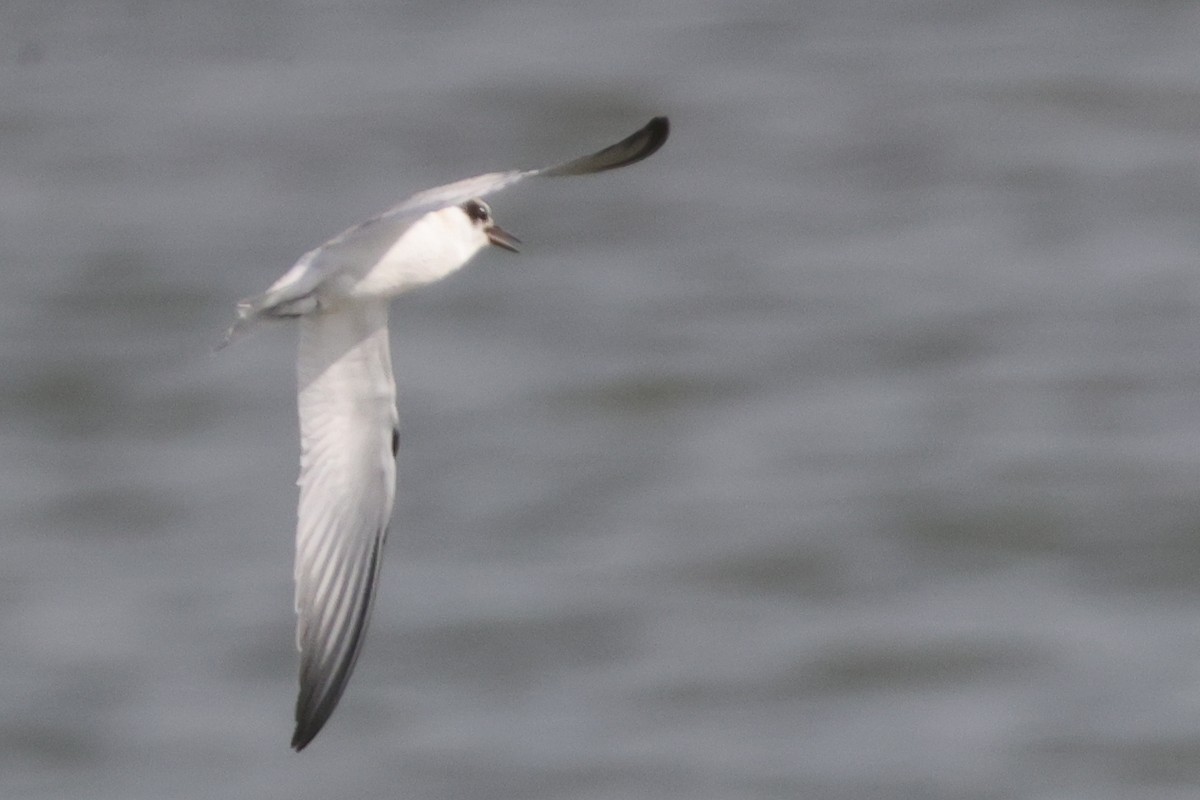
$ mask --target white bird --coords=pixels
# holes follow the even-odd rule
[[[458,270],[488,243],[514,252],[520,241],[496,225],[482,197],[529,177],[582,175],[626,166],[650,156],[662,146],[669,134],[668,119],[659,116],[625,139],[597,152],[554,167],[484,174],[417,193],[383,214],[354,226],[305,255],[265,292],[237,303],[237,318],[221,346],[258,319],[298,318],[300,331],[297,365],[301,450],[294,578],[301,677],[292,747],[300,751],[318,734],[338,703],[361,650],[371,611],[395,493],[395,457],[398,446],[397,414],[387,326],[389,300],[409,290],[438,280]]]

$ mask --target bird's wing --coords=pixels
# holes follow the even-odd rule
[[[414,194],[392,209],[345,232],[329,243],[347,240],[361,232],[366,233],[369,227],[395,218],[412,221],[432,211],[482,197],[508,187],[528,177],[561,177],[596,173],[626,166],[645,159],[661,148],[669,134],[669,123],[667,117],[656,117],[640,129],[619,142],[594,153],[551,167],[488,173],[430,189]]]
[[[298,401],[302,450],[295,569],[298,648],[300,652],[300,685],[292,747],[300,750],[316,735],[337,705],[361,649],[372,606],[382,551],[394,499],[396,430],[395,388],[389,353],[386,302],[379,301],[301,318],[298,363]]]
[[[353,226],[305,255],[283,276],[263,294],[243,300],[238,305],[239,320],[227,334],[225,344],[258,313],[299,303],[329,277],[350,265],[368,265],[376,263],[414,222],[430,212],[491,194],[530,177],[562,177],[595,173],[627,166],[649,157],[665,143],[669,134],[669,123],[667,117],[656,117],[639,130],[617,143],[596,152],[552,167],[487,173],[416,193],[386,212]]]

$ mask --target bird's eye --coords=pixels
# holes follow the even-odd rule
[[[485,222],[489,219],[490,211],[487,205],[480,201],[472,200],[463,204],[462,208],[471,220]]]

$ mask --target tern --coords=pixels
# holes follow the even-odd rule
[[[497,225],[483,197],[528,178],[584,175],[623,167],[650,157],[670,135],[667,117],[656,117],[632,135],[604,149],[553,167],[488,173],[420,192],[382,214],[358,224],[305,254],[265,292],[238,302],[237,316],[220,347],[257,321],[295,318],[300,329],[297,365],[299,422],[301,449],[294,577],[300,671],[292,748],[302,750],[319,733],[339,702],[362,648],[380,572],[381,556],[393,507],[399,437],[388,329],[389,302],[398,295],[453,274],[488,244],[515,252],[520,241]]]

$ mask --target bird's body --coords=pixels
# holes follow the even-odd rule
[[[356,298],[394,297],[413,287],[439,280],[460,268],[481,249],[489,243],[484,231],[455,205],[429,214],[414,222],[378,262],[355,282],[351,288],[351,295]]]
[[[300,333],[297,367],[301,452],[295,570],[298,649],[301,653],[300,686],[292,747],[302,750],[320,730],[338,702],[360,652],[371,609],[394,498],[398,422],[388,336],[388,306],[393,297],[456,272],[489,243],[515,252],[517,240],[494,223],[487,205],[477,198],[528,177],[586,174],[624,166],[651,155],[667,140],[668,123],[661,116],[623,141],[591,155],[548,169],[491,173],[418,193],[388,212],[353,227],[306,254],[264,293],[238,303],[238,319],[228,332],[225,343],[256,320],[297,317]]]

